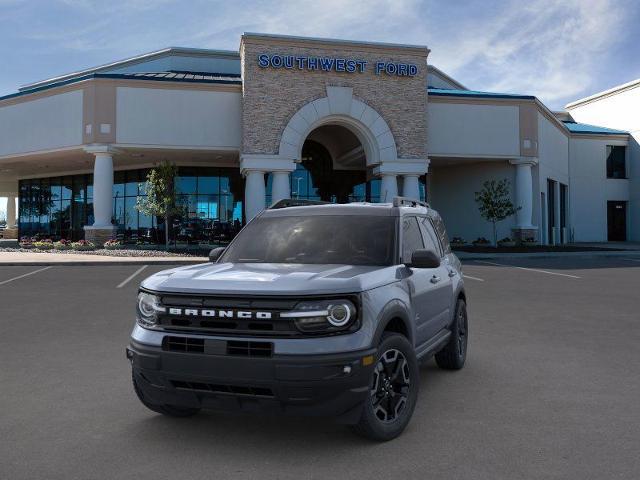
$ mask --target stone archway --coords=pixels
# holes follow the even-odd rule
[[[364,149],[367,166],[373,166],[389,162],[397,161],[397,150],[395,140],[387,123],[381,115],[365,103],[353,97],[352,88],[346,87],[326,86],[327,96],[307,103],[293,115],[284,129],[281,138],[278,153],[280,157],[296,161],[300,161],[302,149],[306,139],[312,131],[324,125],[339,125],[348,129],[358,138]]]

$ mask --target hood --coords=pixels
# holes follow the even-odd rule
[[[288,295],[305,295],[361,292],[397,281],[400,277],[399,267],[296,264],[244,263],[208,263],[162,271],[144,280],[141,286],[152,291],[180,293],[265,295],[277,294]]]

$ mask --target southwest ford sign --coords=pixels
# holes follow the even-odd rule
[[[376,75],[385,74],[391,76],[404,76],[411,77],[416,75],[418,70],[416,65],[412,64],[378,61],[369,66],[368,62],[363,60],[332,57],[315,57],[273,54],[260,54],[258,57],[258,65],[262,68],[284,69],[314,71],[341,72],[353,74],[360,73],[364,73],[368,68],[372,68]]]

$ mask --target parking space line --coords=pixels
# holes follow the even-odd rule
[[[43,268],[42,268],[22,275],[5,280],[1,282],[0,281],[0,285],[3,285],[16,280],[35,274],[49,269],[53,267],[52,266],[48,266]]]
[[[144,265],[138,269],[131,275],[121,282],[116,288],[121,288],[123,287],[140,273],[145,269],[149,266],[148,265]]]
[[[475,262],[489,265],[509,267],[523,270],[541,273],[578,279],[582,278],[581,277],[574,275],[555,272],[544,270],[530,268],[511,265],[491,262],[478,260],[475,260]]]
[[[464,274],[463,273],[463,277],[469,279],[478,281],[483,282],[484,282],[484,279],[483,279],[476,277],[471,276]]]

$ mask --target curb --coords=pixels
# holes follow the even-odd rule
[[[5,266],[115,266],[138,265],[147,265],[151,266],[156,265],[188,265],[206,263],[206,260],[199,259],[189,260],[179,259],[174,261],[172,260],[162,260],[152,261],[141,259],[142,260],[120,261],[68,261],[54,262],[36,261],[14,262],[0,262],[0,267]]]
[[[636,251],[609,251],[599,252],[595,251],[593,252],[558,252],[522,253],[513,253],[493,254],[489,253],[483,254],[471,254],[463,256],[456,254],[461,261],[476,260],[503,259],[553,259],[571,257],[601,258],[612,257],[638,257],[640,260],[640,252]]]

